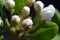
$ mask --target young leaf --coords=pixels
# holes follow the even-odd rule
[[[15,13],[20,14],[21,14],[22,8],[26,5],[26,1],[25,3],[26,0],[15,0]]]

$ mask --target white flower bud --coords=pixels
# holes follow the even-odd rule
[[[11,22],[17,24],[20,22],[20,17],[18,15],[14,15],[13,17],[12,15]]]
[[[30,8],[28,6],[24,6],[26,7],[23,7],[22,12],[22,14],[28,16],[30,13]]]
[[[53,5],[49,5],[49,6],[44,8],[40,14],[40,15],[42,18],[43,19],[47,21],[51,21],[51,20],[55,13],[55,9]]]
[[[6,0],[5,5],[7,9],[13,9],[15,6],[15,2],[12,0]]]
[[[1,17],[0,18],[0,26],[3,26],[3,21]]]
[[[35,2],[35,0],[26,0],[26,2],[28,6],[32,6]]]
[[[36,1],[34,4],[34,9],[37,11],[42,11],[40,10],[44,8],[44,6],[43,2],[39,1]]]
[[[28,19],[23,20],[22,24],[25,26],[32,26],[33,25],[33,21],[31,19],[27,18]]]

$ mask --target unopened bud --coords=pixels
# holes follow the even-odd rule
[[[26,7],[23,7],[22,12],[23,15],[28,16],[30,13],[30,8],[28,6],[24,6]]]
[[[28,6],[32,6],[35,2],[35,0],[26,0],[26,2]]]
[[[6,0],[5,5],[7,9],[13,9],[15,6],[15,2],[12,0]]]
[[[28,19],[23,20],[22,24],[25,26],[32,26],[33,25],[33,21],[31,19],[27,18]]]
[[[37,1],[34,3],[34,7],[35,11],[39,12],[40,11],[44,8],[44,6],[43,2],[39,1]]]
[[[17,24],[20,22],[20,17],[18,15],[14,15],[13,17],[12,15],[11,22]]]

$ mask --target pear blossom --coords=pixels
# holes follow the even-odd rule
[[[12,23],[19,23],[20,21],[20,17],[17,15],[13,15],[11,19]]]
[[[49,5],[49,6],[44,8],[41,12],[40,15],[42,18],[43,19],[47,21],[51,21],[53,16],[54,16],[55,12],[55,7],[53,5]]]
[[[36,1],[34,4],[34,9],[39,12],[40,11],[44,8],[44,3],[41,1]]]
[[[22,10],[22,14],[28,16],[30,13],[30,8],[28,6],[24,6]]]
[[[28,6],[32,6],[35,2],[35,0],[26,0],[26,2]]]
[[[5,5],[8,10],[9,8],[12,9],[15,7],[15,2],[12,0],[6,0]]]
[[[25,26],[32,26],[33,25],[33,21],[29,18],[28,18],[24,20],[23,20],[22,24]]]

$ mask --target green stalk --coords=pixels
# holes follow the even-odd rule
[[[10,26],[10,22],[9,24],[7,17],[6,19],[6,11],[4,10],[6,10],[5,6],[2,6],[1,9],[1,15],[5,26],[9,27]]]

